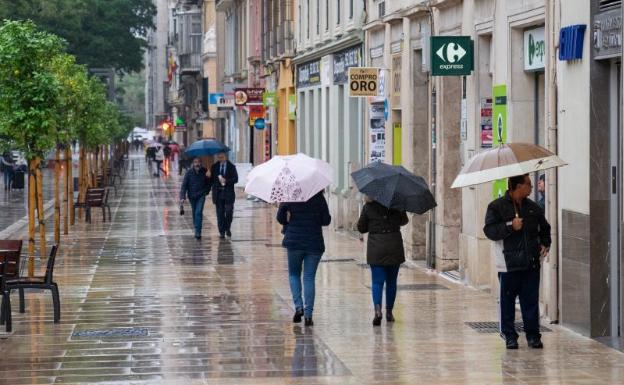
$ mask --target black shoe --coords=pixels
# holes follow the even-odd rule
[[[293,323],[300,323],[302,322],[302,318],[304,314],[302,309],[297,309],[293,317]]]
[[[195,237],[195,239],[200,240],[201,239],[201,235],[200,234],[196,234]]]
[[[305,321],[305,326],[313,326],[314,324],[314,323],[312,319],[313,318],[307,318],[306,316]]]
[[[229,229],[226,233],[226,236],[229,238],[233,237],[232,236],[232,234],[230,230]]]
[[[380,326],[383,318],[381,314],[376,314],[372,322],[373,326]]]
[[[395,322],[395,318],[394,317],[391,309],[387,309],[386,314],[386,321],[390,323]]]
[[[528,346],[534,349],[543,349],[543,344],[540,338],[533,338],[527,340],[528,344]]]
[[[221,239],[225,239],[225,234],[223,233],[221,233],[219,237]]]
[[[519,347],[517,339],[509,338],[506,341],[506,349],[513,350],[518,349]]]

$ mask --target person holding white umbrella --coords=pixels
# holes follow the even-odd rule
[[[248,176],[245,192],[270,203],[280,203],[277,215],[277,221],[284,226],[284,238],[282,244],[287,250],[288,260],[289,282],[295,309],[293,323],[300,323],[304,317],[306,326],[312,326],[315,295],[315,278],[318,265],[325,250],[322,228],[331,224],[331,216],[322,190],[331,184],[331,169],[328,163],[300,154],[292,156],[277,156],[252,170]]]

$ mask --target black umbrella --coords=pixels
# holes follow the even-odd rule
[[[422,214],[437,206],[437,204],[425,180],[421,177],[413,174],[401,166],[393,166],[379,162],[375,162],[351,174],[359,190],[384,206],[393,209]]]

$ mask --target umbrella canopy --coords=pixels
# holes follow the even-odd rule
[[[226,145],[219,141],[215,139],[204,139],[195,142],[188,147],[185,152],[188,156],[193,157],[197,157],[214,155],[220,153],[229,152],[230,150]]]
[[[162,144],[156,141],[150,141],[152,142],[148,142],[147,147],[150,148],[154,148],[162,146]]]
[[[389,208],[421,214],[437,206],[434,198],[425,180],[421,177],[413,174],[401,166],[393,166],[380,162],[375,162],[351,174],[359,190],[384,206]]]
[[[332,171],[328,163],[302,154],[288,156],[275,156],[269,161],[254,168],[247,176],[246,193],[271,203],[278,202],[305,202],[332,183]]]
[[[544,148],[534,144],[522,143],[513,143],[509,144],[504,144],[499,147],[485,151],[473,157],[463,168],[453,183],[452,188],[466,187],[524,174],[535,172],[561,166],[565,166],[567,163],[551,152]]]

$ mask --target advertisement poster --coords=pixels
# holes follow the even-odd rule
[[[385,130],[384,107],[384,103],[371,103],[369,113],[370,122],[369,137],[369,162],[381,161],[385,161]]]
[[[263,95],[266,89],[262,88],[236,88],[234,91],[234,100],[236,106],[257,105],[263,105]]]
[[[249,125],[251,126],[255,126],[256,120],[260,119],[264,119],[265,113],[265,108],[263,105],[257,106],[259,105],[252,105],[250,106],[249,107]]]
[[[493,141],[492,111],[492,98],[482,98],[480,106],[480,121],[481,143],[481,148],[491,148]]]
[[[493,147],[497,147],[507,142],[507,110],[506,89],[506,85],[493,86],[493,105],[492,109],[493,127]],[[507,179],[503,179],[493,182],[493,190],[492,194],[495,199],[503,196],[507,188]]]

